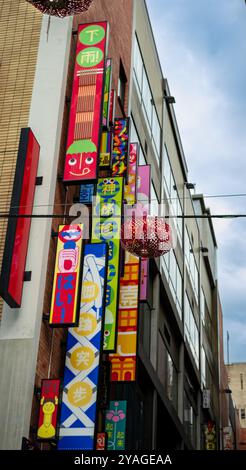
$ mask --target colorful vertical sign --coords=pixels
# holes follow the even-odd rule
[[[109,125],[112,126],[113,126],[115,117],[115,101],[116,93],[114,89],[113,88],[110,92],[110,96],[109,113]]]
[[[29,237],[31,222],[30,218],[21,217],[32,213],[40,148],[38,143],[30,128],[22,128],[21,132],[12,195],[11,201],[10,214],[16,217],[9,218],[8,223],[2,265],[2,269],[0,279],[0,295],[11,308],[17,308],[21,306],[24,276]]]
[[[103,110],[103,115],[102,122],[103,126],[108,127],[109,123],[109,118],[110,102],[111,80],[112,82],[112,59],[108,58],[106,61],[105,80],[104,89]]]
[[[101,119],[104,91],[104,79],[105,57],[107,41],[107,22],[97,22],[99,23],[83,24],[78,26],[78,38],[71,105],[65,163],[63,181],[67,184],[79,184],[83,181],[95,181],[97,177],[98,158],[99,152]]]
[[[99,451],[106,450],[107,442],[107,434],[105,433],[98,433],[97,436],[96,450]]]
[[[208,421],[207,425],[205,425],[205,431],[204,429],[205,437],[205,449],[208,450],[216,450],[217,446],[216,439],[216,429],[215,422],[213,421]]]
[[[119,311],[118,316],[117,341],[117,349],[116,354],[110,354],[111,368],[111,381],[134,381],[136,378],[136,364],[137,342],[138,312],[139,288],[139,271],[140,259],[126,251],[124,262],[124,275],[120,279]],[[130,144],[130,149],[128,167],[128,185],[125,185],[124,192],[124,198],[128,205],[133,205],[136,201],[136,191],[138,144]]]
[[[79,311],[79,302],[81,275],[81,261],[82,249],[83,227],[80,223],[79,225],[60,225],[58,231],[58,238],[56,255],[55,268],[50,315],[49,326],[73,326],[77,324]]]
[[[56,439],[57,435],[57,428],[58,408],[59,400],[60,384],[60,380],[52,379],[43,379],[41,387],[41,398],[40,402],[39,415],[37,437],[40,440],[51,440]]]
[[[137,195],[138,203],[142,204],[144,209],[148,214],[149,208],[151,188],[151,169],[150,165],[144,165],[142,166],[138,166],[137,187]],[[147,301],[147,290],[149,267],[149,260],[144,258],[141,259],[140,278],[140,301]]]
[[[81,185],[80,190],[79,198],[79,202],[82,204],[91,204],[93,199],[94,192],[95,186],[94,188],[94,184],[83,184],[85,185]]]
[[[116,323],[118,307],[119,273],[120,275],[120,237],[122,209],[123,191],[123,178],[99,178],[97,186],[96,197],[96,203],[93,210],[92,235],[92,242],[104,241],[108,243],[109,251],[109,260],[107,278],[106,303],[106,308],[104,330],[104,350],[110,352],[114,352],[116,347]]]
[[[129,145],[129,125],[130,121],[128,117],[126,118],[116,118],[114,122],[113,138],[112,151],[112,176],[126,176],[127,170],[128,161]]]
[[[106,418],[105,429],[107,433],[108,437],[107,450],[125,450],[126,430],[126,424],[127,402],[125,401],[110,401],[110,407],[106,414]]]
[[[89,244],[85,246],[79,323],[78,328],[69,328],[68,333],[64,380],[58,449],[70,449],[93,450],[96,418],[100,354],[102,343],[102,325],[104,313],[105,297],[105,282],[107,266],[107,244],[103,243]]]
[[[107,132],[103,131],[101,136],[100,155],[100,161],[99,165],[100,169],[109,169],[111,164],[111,132]]]

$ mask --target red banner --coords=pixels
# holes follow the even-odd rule
[[[60,384],[60,380],[48,379],[42,380],[41,395],[37,436],[38,440],[52,440],[56,438],[57,419],[58,411],[59,396]]]
[[[100,136],[102,109],[104,94],[104,81],[105,59],[107,40],[107,22],[97,22],[99,23],[83,24],[78,26],[78,37],[72,96],[70,113],[66,154],[64,172],[64,183],[69,184],[81,184],[84,180],[94,182],[97,178],[97,171],[98,167]]]

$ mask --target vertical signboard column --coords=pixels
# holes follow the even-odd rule
[[[138,176],[137,193],[137,197],[138,203],[141,203],[144,211],[149,212],[149,208],[151,187],[151,169],[150,165],[144,165],[142,166],[138,166]],[[147,301],[147,287],[149,267],[149,260],[142,257],[141,262],[140,285],[140,301]]]
[[[100,139],[101,120],[104,94],[104,77],[105,59],[107,40],[107,22],[99,22],[97,23],[78,25],[78,37],[71,106],[69,121],[68,137],[63,180],[65,184],[80,184],[84,181],[95,181],[97,177]]]
[[[107,433],[108,437],[107,450],[125,450],[126,428],[126,424],[127,402],[125,401],[111,401],[109,410],[106,413],[106,424],[105,429]]]
[[[126,118],[116,118],[114,122],[113,138],[112,159],[112,176],[126,176],[127,174],[128,157],[129,149],[129,124],[130,122],[128,117]]]
[[[99,178],[97,186],[96,197],[96,203],[93,210],[92,235],[92,242],[97,242],[100,240],[107,242],[109,249],[109,258],[107,279],[106,302],[106,308],[104,330],[104,350],[108,352],[114,352],[116,345],[116,328],[118,305],[118,300],[120,261],[120,235],[122,208],[123,186],[123,178]]]
[[[58,449],[70,449],[93,450],[95,442],[94,438],[95,430],[100,357],[102,342],[102,328],[105,300],[105,282],[107,266],[107,243],[102,243],[86,245],[84,253],[82,288],[80,308],[79,324],[77,328],[70,328],[68,332],[66,360],[64,378]]]
[[[40,440],[51,440],[56,439],[57,435],[57,424],[58,410],[59,398],[60,384],[60,380],[52,379],[43,379],[41,387],[41,395],[38,426],[37,437]]]

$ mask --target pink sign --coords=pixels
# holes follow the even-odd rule
[[[142,166],[138,166],[137,189],[137,197],[138,203],[142,203],[145,208],[147,213],[149,213],[149,208],[151,188],[151,165],[144,165]],[[147,301],[147,285],[148,281],[149,261],[148,259],[143,258],[141,259],[140,274],[140,295],[139,297],[140,301]]]

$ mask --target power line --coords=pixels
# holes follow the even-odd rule
[[[246,214],[201,214],[196,215],[190,214],[192,215],[173,215],[157,216],[157,217],[166,219],[171,218],[190,219],[188,218],[199,219],[216,219],[214,218],[223,219],[246,218]],[[0,213],[0,219],[25,218],[63,218],[63,217],[67,218],[74,219],[79,216],[74,215],[58,214],[20,214]],[[91,216],[87,215],[89,216],[84,216],[84,218],[91,218]],[[121,216],[113,216],[116,218],[121,218]],[[100,218],[100,216],[95,216],[95,219]],[[154,215],[150,215],[150,217],[155,217]],[[107,219],[105,216],[105,222]]]

